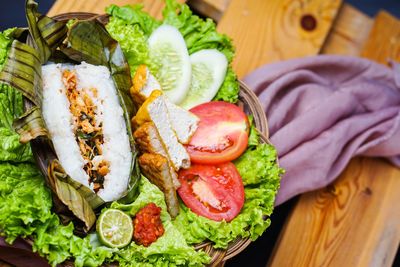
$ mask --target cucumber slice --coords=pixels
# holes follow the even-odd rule
[[[155,30],[148,39],[149,48],[150,66],[152,72],[160,83],[162,89],[171,102],[178,104],[185,98],[190,87],[191,75],[191,65],[189,56],[185,42],[180,32],[175,27],[168,25],[162,25]]]
[[[217,93],[225,78],[228,64],[226,56],[222,53],[215,49],[204,49],[192,54],[190,57],[192,68],[192,79],[190,89],[186,97],[180,105],[182,107],[188,109],[203,103],[211,101]]]

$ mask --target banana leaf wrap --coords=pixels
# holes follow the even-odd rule
[[[26,143],[30,142],[38,165],[45,177],[47,184],[51,189],[53,194],[53,210],[59,214],[62,222],[66,224],[73,220],[78,233],[87,233],[96,221],[95,211],[106,203],[96,194],[92,190],[71,178],[64,170],[57,158],[44,120],[41,111],[43,83],[42,79],[41,66],[49,61],[60,63],[78,63],[82,61],[95,65],[103,65],[109,69],[123,110],[132,153],[131,172],[127,193],[119,201],[123,203],[131,202],[137,197],[137,187],[140,176],[137,160],[137,152],[132,133],[130,119],[137,110],[129,96],[131,80],[129,67],[118,42],[111,38],[104,26],[95,20],[76,21],[72,27],[68,29],[65,22],[58,21],[38,13],[36,1],[26,0],[26,13],[29,29],[15,29],[11,36],[15,38],[11,46],[5,63],[0,75],[0,81],[10,85],[23,94],[25,103],[25,113],[14,122],[13,126],[20,135],[20,142]]]

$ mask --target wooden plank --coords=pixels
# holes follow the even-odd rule
[[[389,58],[399,61],[400,59],[400,21],[385,11],[378,12],[378,14],[371,32],[370,36],[363,49],[361,56],[369,58],[384,64],[387,64]]]
[[[323,190],[303,195],[290,216],[269,266],[294,266],[298,267],[305,266],[390,266],[397,249],[400,233],[399,229],[400,209],[394,207],[395,203],[399,203],[400,199],[399,189],[400,185],[400,170],[394,168],[388,163],[382,160],[376,160],[364,158],[358,158],[353,160],[341,177],[332,185]]]
[[[368,37],[374,21],[369,17],[349,4],[345,3],[341,7],[323,46],[321,52],[323,54],[332,54],[351,55],[358,56],[361,50]],[[210,17],[215,21],[218,22],[222,16],[229,4],[231,0],[189,0],[188,3],[193,10],[205,16]]]
[[[162,17],[161,12],[164,6],[164,1],[156,0],[104,0],[100,1],[96,0],[57,0],[52,7],[48,13],[48,15],[52,16],[63,13],[70,12],[89,12],[101,14],[105,13],[105,8],[111,4],[115,4],[120,6],[127,5],[131,5],[140,3],[144,5],[144,9],[152,15],[159,19]],[[180,2],[185,2],[181,0]]]
[[[258,1],[236,0],[232,0],[218,25],[218,30],[229,35],[233,40],[236,49],[236,55],[233,66],[239,77],[241,77],[258,67],[264,64],[281,60],[318,54],[330,29],[339,8],[341,4],[341,0],[333,0],[329,1],[319,0],[300,1],[278,0]]]
[[[377,159],[358,158],[351,161],[349,165],[339,179],[325,189],[302,195],[288,219],[268,265],[273,267],[278,266],[294,266],[298,267],[307,266],[391,266],[400,242],[400,212],[395,203],[400,203],[400,170],[385,161]],[[400,40],[399,36],[400,22],[385,12],[380,12],[376,18],[368,40],[361,53],[365,57],[375,60],[381,63],[386,63],[387,56],[400,61]]]
[[[344,4],[340,10],[331,31],[328,36],[324,45],[321,51],[324,54],[332,54],[351,55],[358,56],[370,33],[373,23],[372,19],[355,8],[348,4]]]

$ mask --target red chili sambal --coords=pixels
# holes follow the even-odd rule
[[[157,240],[157,239],[164,234],[164,230],[160,216],[161,212],[161,208],[157,206],[153,203],[150,203],[138,211],[133,221],[134,227],[134,232],[133,237],[136,243],[147,247]]]

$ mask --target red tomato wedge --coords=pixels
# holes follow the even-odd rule
[[[199,126],[186,148],[193,163],[210,164],[217,164],[231,161],[237,158],[246,150],[248,142],[249,123],[246,114],[238,107],[229,103],[221,101],[214,101],[199,105],[189,110],[200,118]]]
[[[191,209],[195,213],[201,216],[217,221],[225,220],[229,222],[238,215],[244,203],[244,188],[242,180],[238,171],[233,163],[229,162],[217,165],[206,165],[194,164],[188,169],[184,169],[180,170],[178,178],[182,186],[177,190],[179,195],[187,207]]]

